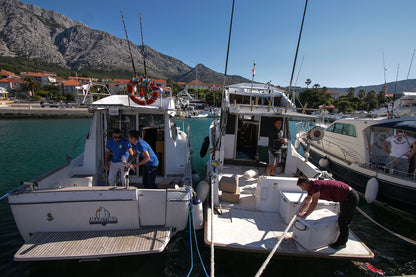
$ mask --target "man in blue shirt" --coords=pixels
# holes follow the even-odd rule
[[[128,168],[131,169],[143,165],[143,184],[144,188],[148,188],[148,189],[152,188],[156,189],[157,187],[155,182],[156,178],[159,161],[156,155],[151,148],[148,143],[141,138],[140,132],[135,130],[131,130],[128,134],[128,138],[129,142],[133,145],[133,149],[140,155],[143,159],[137,163],[135,163],[135,157],[131,157],[130,160],[133,163],[128,165]]]
[[[129,156],[133,155],[132,145],[130,143],[127,139],[121,136],[121,132],[119,129],[115,129],[112,134],[112,137],[107,140],[105,152],[105,162],[104,167],[106,171],[109,171],[108,180],[110,186],[115,186],[117,173],[120,171],[121,181],[122,185],[126,187],[126,177],[128,173],[128,170],[124,170],[127,164]],[[112,154],[111,163],[109,166],[109,159]]]

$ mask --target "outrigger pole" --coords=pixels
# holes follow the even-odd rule
[[[127,32],[125,23],[122,11],[120,10],[121,15],[124,28],[126,36],[126,38],[128,45],[130,55],[133,69],[134,75],[136,79],[137,77],[137,75],[135,67],[133,58],[130,45]]]
[[[299,47],[302,33],[305,16],[307,8],[308,0],[306,0],[305,3],[304,12],[303,14],[301,26],[299,35],[297,45],[294,62],[293,64],[291,76],[290,81],[289,89],[289,93],[290,93],[292,86],[293,77],[295,69]]]
[[[146,62],[144,50],[143,35],[142,28],[141,13],[139,13],[140,23],[141,40],[142,46],[142,54],[143,58],[144,68],[145,79],[147,79],[147,73]]]

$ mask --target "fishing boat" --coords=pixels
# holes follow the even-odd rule
[[[117,256],[149,254],[162,252],[172,237],[178,232],[187,228],[190,209],[189,203],[192,199],[191,140],[189,130],[182,130],[175,124],[175,102],[173,96],[160,96],[144,105],[135,103],[139,99],[132,95],[112,95],[89,104],[89,109],[93,114],[91,125],[86,139],[83,153],[52,170],[23,183],[8,193],[10,208],[19,231],[25,242],[13,257],[17,261],[28,261],[74,259],[81,260]],[[157,189],[143,189],[142,167],[130,172],[125,186],[109,186],[104,168],[105,146],[114,129],[122,130],[122,136],[126,137],[129,130],[143,130],[143,138],[153,149],[159,159],[158,173],[156,179]]]
[[[394,134],[396,130],[402,130],[406,136],[416,137],[416,117],[404,117],[370,116],[368,117],[351,117],[338,120],[329,125],[304,125],[300,124],[297,136],[297,145],[302,145],[312,163],[332,173],[334,177],[349,184],[364,195],[368,202],[376,201],[409,213],[416,215],[416,200],[415,162],[414,158],[410,160],[410,167],[407,173],[392,169],[388,154],[383,149],[382,144],[386,139]],[[320,133],[324,134],[321,140],[310,140],[310,133],[313,137],[313,128]]]
[[[9,92],[4,88],[0,87],[0,107],[9,107],[14,101],[9,99],[8,94]]]
[[[317,209],[307,219],[297,218],[296,215],[305,196],[296,184],[299,176],[304,175],[311,179],[332,177],[303,158],[295,149],[291,142],[289,121],[309,119],[309,115],[296,112],[296,107],[285,92],[269,84],[255,84],[243,83],[225,87],[221,117],[211,124],[209,132],[209,150],[210,156],[207,166],[208,183],[211,190],[211,203],[208,207],[205,229],[205,244],[229,250],[263,253],[269,253],[280,239],[283,240],[278,249],[278,253],[282,255],[309,257],[342,258],[371,258],[375,255],[356,235],[350,232],[346,248],[339,250],[332,249],[328,245],[337,239],[337,203],[320,200]],[[278,119],[282,121],[281,133],[288,141],[287,145],[282,145],[282,160],[277,168],[275,176],[267,176],[266,166],[268,161],[268,141],[274,122]],[[308,225],[317,223],[315,227]]]

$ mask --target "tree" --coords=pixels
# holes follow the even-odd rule
[[[321,105],[329,105],[333,103],[333,100],[330,94],[326,93],[326,89],[323,89],[314,88],[310,89],[306,89],[299,94],[299,99],[298,101],[304,106],[307,102],[308,104],[308,108],[318,109]],[[297,103],[298,107],[300,107],[299,103]]]
[[[355,96],[355,88],[351,87],[350,87],[347,92],[347,95],[350,100],[352,100]]]
[[[33,79],[32,77],[28,76],[27,75],[24,79],[23,89],[27,92],[27,96],[30,97],[34,96],[35,91],[39,90],[41,88],[41,84]]]
[[[311,79],[307,79],[305,82],[306,86],[307,84],[307,89],[308,87],[311,83],[312,82]]]
[[[358,99],[361,101],[363,100],[366,94],[366,91],[362,89],[360,89],[357,94]]]

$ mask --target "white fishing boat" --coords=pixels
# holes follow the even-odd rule
[[[401,172],[392,169],[388,154],[383,149],[382,144],[385,139],[393,135],[396,130],[401,130],[408,136],[416,137],[416,117],[407,117],[391,118],[385,117],[351,117],[338,120],[329,125],[312,126],[316,132],[323,134],[322,140],[315,141],[310,139],[310,134],[314,136],[308,125],[303,126],[298,131],[296,144],[304,147],[311,162],[331,172],[335,178],[348,183],[358,191],[364,194],[368,202],[377,201],[409,213],[416,215],[416,187],[415,162],[414,158],[410,160],[410,166],[408,172]]]
[[[3,107],[9,107],[14,101],[10,99],[9,100],[8,94],[9,92],[4,88],[0,87],[0,108]]]
[[[173,235],[187,227],[192,195],[191,145],[190,134],[178,128],[175,123],[175,104],[172,96],[153,98],[154,104],[140,105],[135,103],[126,95],[113,95],[94,102],[88,106],[93,115],[83,154],[56,168],[29,181],[9,192],[9,204],[18,229],[25,242],[15,255],[15,260],[22,261],[54,260],[61,259],[93,259],[105,257],[157,253],[162,252]],[[108,185],[104,167],[105,144],[114,129],[120,129],[125,138],[129,130],[140,130],[144,130],[144,137],[159,158],[159,166],[156,181],[159,189],[143,189],[141,167],[134,172],[130,171],[126,186],[112,186]]]
[[[210,126],[209,137],[210,158],[207,167],[212,200],[207,212],[207,223],[205,227],[205,242],[216,247],[231,250],[266,253],[271,252],[278,240],[283,239],[277,251],[283,255],[310,257],[341,258],[371,258],[375,255],[357,236],[350,232],[346,248],[339,250],[332,249],[328,245],[337,239],[337,203],[319,200],[319,209],[315,210],[307,219],[295,218],[304,196],[301,190],[296,184],[299,176],[304,175],[311,179],[330,177],[297,153],[291,142],[289,121],[306,119],[310,116],[296,112],[294,105],[283,91],[270,85],[249,84],[245,83],[226,87],[223,100],[221,118],[214,121]],[[268,161],[268,139],[276,119],[281,119],[283,123],[281,131],[289,144],[282,146],[282,161],[276,171],[276,176],[266,176],[266,165]]]

